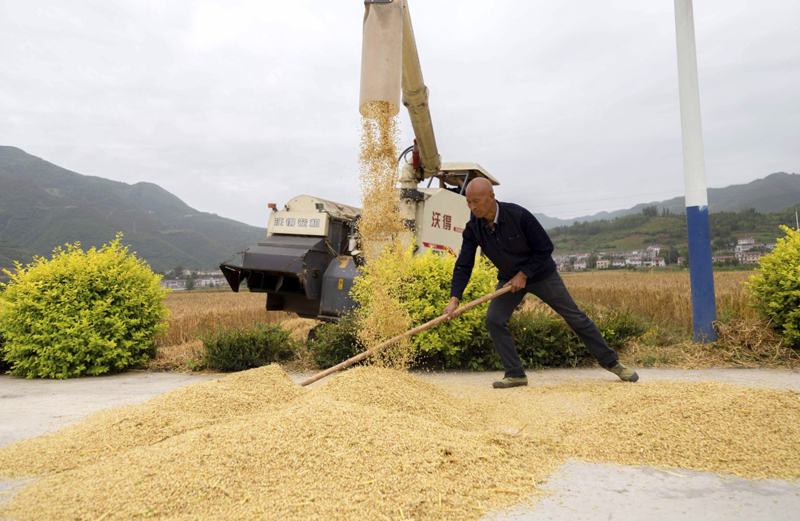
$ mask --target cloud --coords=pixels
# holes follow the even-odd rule
[[[0,143],[15,146],[77,172],[128,182],[150,181],[159,184],[198,209],[263,226],[266,202],[284,203],[297,194],[310,193],[357,206],[358,99],[363,1],[321,3],[308,1],[159,2],[132,1],[86,2],[66,7],[56,1],[2,3],[0,42]],[[683,185],[674,19],[671,4],[621,0],[600,3],[585,0],[563,4],[540,1],[500,6],[480,0],[425,2],[409,2],[439,148],[445,161],[478,161],[502,182],[497,195],[554,216],[569,217],[680,195]],[[779,0],[712,0],[694,5],[708,186],[742,183],[779,171],[798,171],[800,134],[795,119],[800,71],[795,25],[800,5]],[[400,112],[404,146],[413,139],[407,114]]]

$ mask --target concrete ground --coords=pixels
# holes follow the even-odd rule
[[[545,485],[552,494],[532,507],[523,506],[490,515],[486,519],[512,519],[520,521],[569,520],[713,520],[795,520],[800,512],[800,484],[781,481],[749,481],[728,476],[689,471],[591,464],[574,460],[566,463]],[[218,375],[140,372],[113,376],[54,381],[50,380],[28,380],[0,375],[0,447],[58,429],[103,409],[143,402],[181,386]],[[638,371],[643,380],[699,381],[716,380],[743,386],[800,391],[800,370],[735,369],[726,368],[702,370],[644,369]],[[551,369],[529,373],[530,386],[563,382],[605,380],[611,376],[601,369]],[[442,385],[488,386],[502,375],[498,373],[422,372],[420,377]],[[0,479],[0,505],[6,502],[28,481]],[[292,380],[299,382],[310,374],[291,374]]]

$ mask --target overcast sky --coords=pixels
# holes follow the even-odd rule
[[[123,0],[77,1],[0,0],[0,145],[12,146],[79,173],[132,183],[147,181],[159,184],[196,209],[265,227],[270,201],[282,205],[296,195],[308,194],[359,206],[357,159],[360,123],[358,108],[363,4],[361,0],[308,1],[304,0],[204,1]],[[483,0],[408,0],[442,160],[478,162],[500,181],[496,197],[554,217],[569,218],[684,195],[673,0],[590,0],[502,2]],[[778,171],[800,172],[800,3],[796,0],[695,0],[694,8],[707,183],[710,188],[746,183]],[[400,111],[403,147],[413,140],[407,112]]]

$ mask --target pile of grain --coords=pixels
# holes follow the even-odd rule
[[[61,431],[18,443],[0,452],[0,467],[6,476],[38,475],[74,468],[114,454],[120,453],[139,447],[151,446],[189,431],[206,427],[218,422],[265,413],[302,395],[307,391],[293,383],[277,364],[230,375],[222,379],[205,381],[176,389],[143,404],[118,408],[98,413],[79,424],[67,427]]]
[[[349,402],[359,405],[376,407],[389,412],[401,412],[417,416],[452,427],[474,430],[484,423],[485,412],[470,400],[456,397],[440,388],[402,371],[377,370],[363,367],[354,369],[341,377],[333,379],[320,388],[316,392],[337,400]]]
[[[32,442],[24,442],[0,451],[0,475],[47,474],[44,478],[20,491],[2,514],[21,519],[113,519],[140,515],[176,518],[246,519],[256,517],[307,519],[411,517],[475,518],[493,506],[524,500],[546,476],[556,469],[554,460],[532,442],[478,428],[476,408],[404,373],[368,366],[343,373],[326,385],[290,396],[280,379],[265,378],[261,393],[281,392],[281,399],[261,407],[229,405],[228,416],[163,438],[163,429],[132,445],[124,440],[131,431],[116,432],[113,425],[147,416],[156,424],[174,422],[173,412],[146,405],[106,413],[76,427],[83,435],[98,427],[105,434],[86,443],[67,431],[38,439],[40,446],[69,453],[66,458],[77,464],[63,465],[51,459],[38,463],[42,451],[31,451]],[[197,400],[209,399],[209,411],[219,406],[216,398],[200,390]],[[179,400],[185,400],[199,388],[195,385],[184,388]],[[237,394],[229,377],[216,381]],[[79,453],[93,450],[94,457],[81,463]],[[164,399],[177,402],[170,392]]]
[[[617,381],[535,386],[517,389],[512,393],[498,393],[490,389],[459,389],[456,394],[466,394],[485,405],[488,424],[503,431],[527,436],[546,446],[557,447],[562,458],[579,458],[587,461],[687,469],[728,474],[748,479],[778,479],[800,480],[800,392],[747,388],[719,382],[642,382],[632,385]]]
[[[115,519],[132,517],[242,519],[259,517],[297,519],[409,518],[420,519],[474,519],[536,496],[538,485],[570,458],[624,464],[723,472],[746,478],[800,479],[800,393],[745,388],[716,383],[579,383],[521,388],[503,392],[473,388],[454,394],[396,370],[368,367],[352,369],[311,390],[296,387],[275,365],[179,389],[146,404],[107,411],[67,430],[0,449],[0,476],[43,475],[16,495],[0,515],[20,519]]]
[[[636,390],[633,386],[582,384],[585,391],[601,395],[602,403],[580,419],[575,418],[560,425],[554,432],[555,438],[567,445],[574,457],[597,462],[607,461],[635,465],[662,466],[728,474],[751,479],[783,478],[797,480],[800,474],[800,393],[739,387],[717,382],[657,383]]]

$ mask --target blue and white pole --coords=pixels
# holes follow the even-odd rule
[[[712,324],[716,319],[716,310],[708,210],[707,188],[705,174],[703,143],[692,0],[675,0],[679,89],[685,184],[685,197],[688,233],[689,259],[694,338],[696,342],[712,342],[718,338]]]

